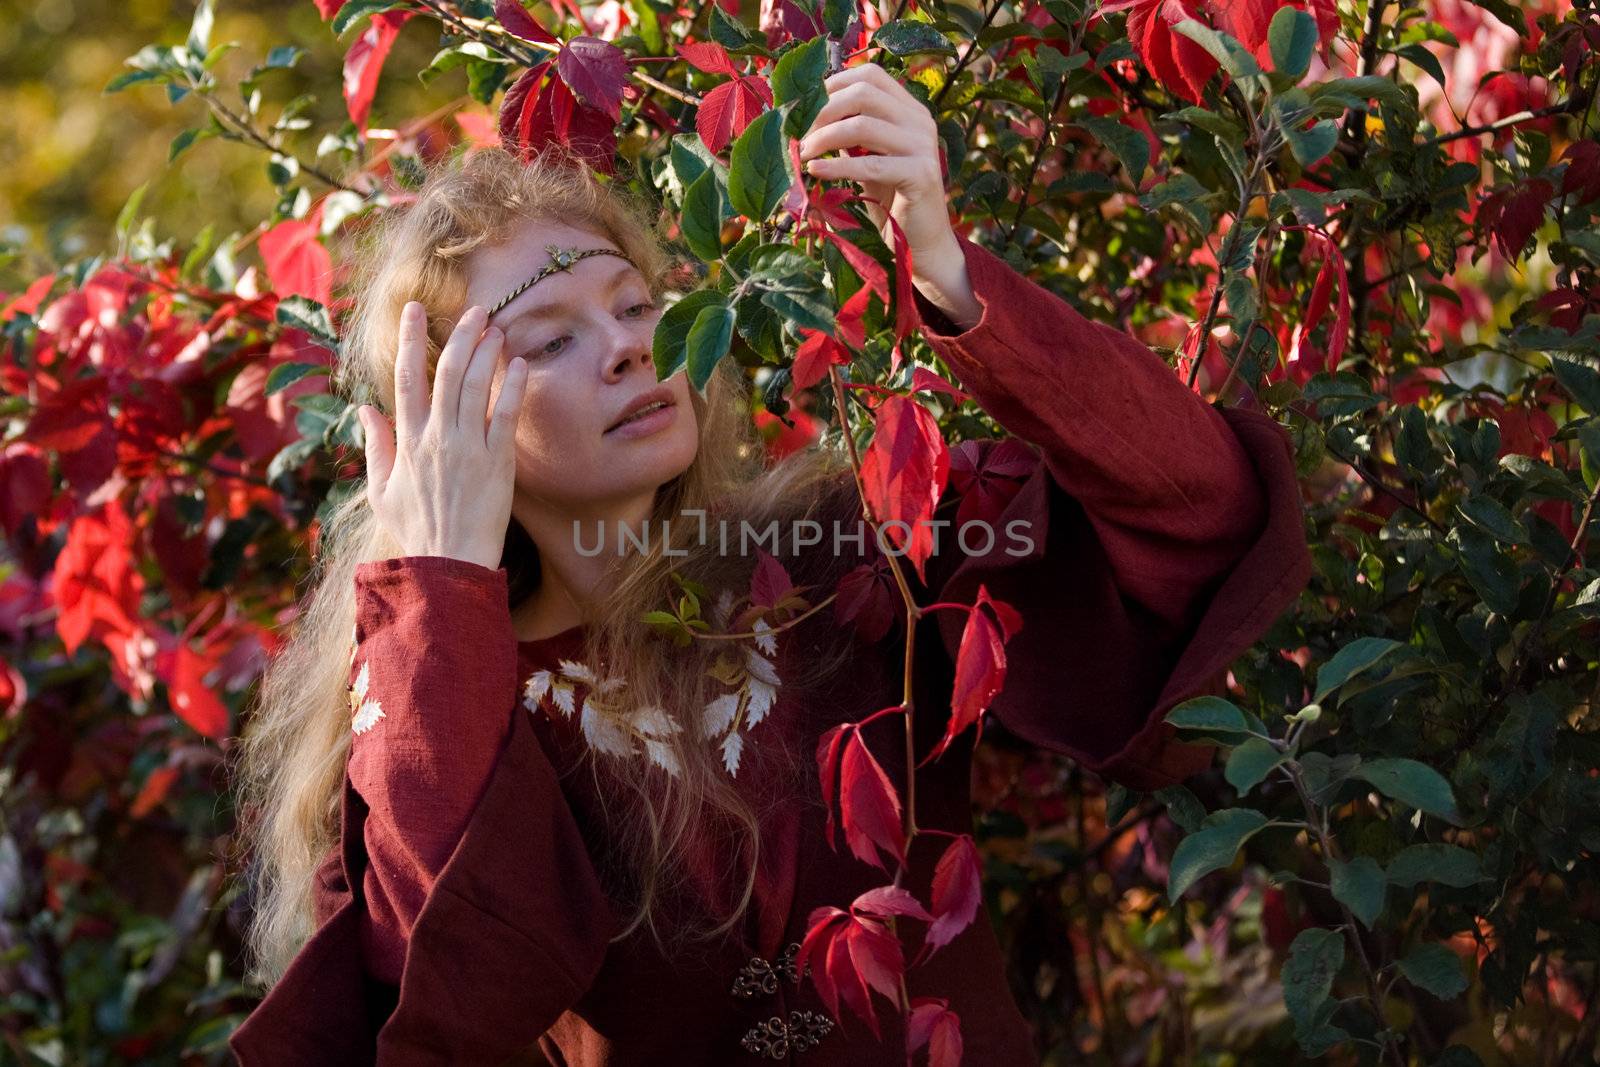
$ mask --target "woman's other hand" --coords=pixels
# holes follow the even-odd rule
[[[834,73],[823,82],[829,96],[800,143],[800,157],[809,173],[819,178],[856,180],[865,196],[878,202],[866,204],[869,217],[892,249],[894,240],[884,211],[900,226],[911,253],[912,277],[918,288],[959,326],[971,327],[983,313],[972,293],[962,249],[950,223],[936,124],[928,109],[878,63],[866,63]],[[862,148],[869,154],[843,155],[848,148]],[[835,150],[841,155],[824,157]]]
[[[499,566],[510,516],[515,469],[514,437],[527,377],[526,362],[520,356],[511,360],[493,399],[490,391],[504,336],[498,328],[485,329],[487,313],[475,304],[460,317],[438,360],[430,396],[427,369],[426,326],[423,307],[413,300],[402,310],[395,375],[395,426],[368,404],[358,411],[365,434],[368,503],[406,555],[452,557],[493,569]]]

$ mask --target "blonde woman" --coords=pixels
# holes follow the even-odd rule
[[[726,360],[702,398],[680,373],[658,384],[650,355],[670,263],[644,214],[582,166],[549,153],[528,166],[496,149],[438,166],[412,204],[381,219],[360,261],[340,388],[366,387],[367,490],[348,499],[325,532],[318,580],[291,639],[272,665],[243,747],[243,801],[254,887],[253,974],[271,989],[230,1042],[243,1064],[727,1064],[784,1058],[832,1065],[903,1063],[903,1020],[878,1004],[879,1035],[826,1002],[794,963],[813,908],[844,905],[890,876],[829,839],[814,750],[825,731],[901,701],[901,643],[864,609],[850,626],[826,608],[784,627],[774,604],[787,580],[815,604],[849,575],[857,608],[870,602],[882,552],[860,531],[855,489],[840,451],[815,447],[767,468],[750,428],[747,390]],[[972,603],[980,587],[1020,609],[1025,624],[1008,642],[1009,676],[989,711],[1013,733],[1139,789],[1164,786],[1206,766],[1210,751],[1174,742],[1164,711],[1208,687],[1295,596],[1310,572],[1287,437],[1266,415],[1209,407],[1136,340],[1089,320],[950,228],[933,126],[924,108],[877,65],[839,72],[801,150],[814,176],[855,181],[885,205],[907,235],[925,337],[970,395],[1028,448],[980,441],[967,495],[984,498],[992,539],[944,537],[914,589],[920,602]],[[1035,1063],[1030,1031],[1010,995],[995,933],[982,916],[905,975],[910,996],[941,996],[958,1015],[970,1063]],[[970,832],[970,731],[916,775],[914,841],[905,885],[923,897],[948,835]],[[917,629],[915,751],[921,760],[944,730],[963,615],[939,610]],[[665,640],[642,619],[683,595],[685,579],[726,639]],[[860,734],[905,797],[904,727],[889,715]],[[715,532],[727,520],[781,533],[770,560]],[[649,535],[625,553],[592,549],[618,523]],[[822,528],[820,541],[787,533],[809,522]],[[919,923],[899,923],[909,953]]]

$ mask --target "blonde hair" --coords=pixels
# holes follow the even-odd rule
[[[623,557],[585,628],[586,660],[625,680],[636,705],[654,701],[686,727],[670,736],[680,772],[674,777],[642,760],[629,763],[605,755],[588,761],[603,802],[598,867],[625,920],[619,939],[644,925],[665,952],[733,930],[752,900],[760,843],[759,812],[733,788],[714,746],[700,739],[699,717],[716,684],[706,671],[731,643],[699,640],[682,650],[656,637],[641,620],[645,611],[663,606],[674,570],[712,588],[746,589],[754,559],[719,555],[715,538],[675,545],[670,558],[658,537],[647,551]],[[247,942],[251,980],[273,985],[314,928],[314,871],[336,841],[346,758],[351,739],[348,706],[348,647],[354,624],[354,572],[359,563],[402,555],[368,507],[364,491],[354,491],[336,505],[321,531],[308,594],[288,640],[269,664],[235,759],[241,818],[240,842],[254,909]],[[398,319],[406,301],[417,300],[428,310],[429,372],[466,301],[465,258],[474,248],[501,243],[529,222],[564,221],[610,239],[641,269],[657,299],[666,291],[674,265],[645,205],[568,154],[553,150],[526,163],[501,148],[454,155],[431,168],[413,203],[387,210],[372,223],[354,256],[353,303],[334,391],[392,412]],[[731,360],[724,360],[696,407],[700,444],[691,467],[659,490],[652,525],[693,508],[761,523],[812,513],[843,487],[854,493],[840,449],[812,447],[769,467],[751,422],[749,381]],[[731,900],[677,913],[666,907],[696,882],[688,860],[697,843],[730,839],[738,846],[720,874],[736,863],[744,879]],[[537,548],[514,520],[508,529],[505,556],[512,607],[538,585]],[[782,693],[832,672],[851,651],[841,639],[806,661],[804,677],[784,677]],[[801,788],[811,754],[802,753],[783,788]]]

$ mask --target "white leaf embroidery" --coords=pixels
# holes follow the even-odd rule
[[[769,655],[775,655],[777,648],[776,635],[765,619],[757,619],[752,628],[754,642],[759,649]]]
[[[644,743],[647,753],[652,761],[676,777],[680,774],[681,769],[676,755],[668,745],[661,741],[647,738]]]
[[[753,677],[747,679],[746,690],[748,694],[747,715],[747,726],[754,726],[762,720],[775,702],[776,694],[774,687]]]
[[[364,662],[353,684],[353,690],[358,700],[365,700],[370,682],[370,660]]]
[[[352,729],[357,734],[365,733],[375,725],[379,719],[384,718],[385,714],[377,701],[367,701],[361,705],[352,721]]]
[[[735,731],[729,733],[722,743],[721,747],[725,766],[731,776],[736,776],[743,748],[744,735]]]
[[[561,682],[554,682],[551,688],[551,699],[566,717],[570,718],[574,711],[574,690],[572,685]]]
[[[637,732],[651,738],[659,738],[677,733],[681,729],[680,724],[675,721],[660,706],[650,705],[634,711],[631,716],[632,725]]]
[[[588,666],[579,662],[560,658],[558,662],[562,673],[573,680],[592,686],[596,681],[596,675]]]
[[[705,705],[702,723],[702,736],[709,739],[726,730],[733,720],[739,705],[739,693],[733,692],[715,698]]]
[[[539,704],[550,690],[553,678],[550,671],[541,669],[532,673],[524,686],[524,703],[530,712],[537,710]]]
[[[726,629],[735,596],[730,588],[723,588],[719,593],[712,607],[712,623],[720,630]]]
[[[628,735],[615,723],[585,701],[580,718],[583,732],[590,745],[605,752],[620,756],[628,756],[634,754],[635,749]]]
[[[746,669],[753,678],[775,687],[781,683],[773,663],[760,655],[753,649],[746,649]]]

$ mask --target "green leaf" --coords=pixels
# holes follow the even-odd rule
[[[407,0],[348,0],[337,12],[330,24],[331,30],[336,37],[342,36],[353,23],[375,14],[401,7],[409,7]]]
[[[209,48],[209,41],[214,21],[214,0],[200,0],[192,20],[187,42],[188,49],[197,57],[204,58]]]
[[[1568,360],[1552,357],[1550,361],[1552,371],[1558,382],[1588,415],[1600,415],[1600,373],[1591,367]]]
[[[1273,66],[1276,71],[1297,80],[1305,74],[1317,40],[1317,29],[1315,21],[1309,13],[1294,7],[1283,6],[1272,18],[1268,31],[1268,40]]]
[[[1449,782],[1433,768],[1414,760],[1402,758],[1382,758],[1363,763],[1353,774],[1370,783],[1386,796],[1427,813],[1455,822],[1459,820],[1459,814]]]
[[[1187,18],[1172,26],[1173,30],[1200,44],[1219,64],[1234,79],[1246,79],[1260,76],[1263,72],[1248,50],[1235,38],[1225,32],[1219,31],[1193,18]]]
[[[1443,1000],[1452,1000],[1466,990],[1468,982],[1459,957],[1444,945],[1435,942],[1417,945],[1398,962],[1399,970],[1411,983]]]
[[[1459,525],[1452,528],[1447,539],[1458,548],[1460,566],[1468,581],[1491,609],[1503,615],[1512,612],[1517,606],[1520,589],[1520,572],[1514,560],[1499,548],[1495,540],[1475,526]]]
[[[720,4],[712,4],[710,26],[712,39],[729,51],[741,54],[769,55],[764,33],[745,25],[725,12]]]
[[[1394,54],[1419,66],[1427,73],[1442,87],[1446,86],[1446,76],[1440,60],[1433,52],[1420,43],[1415,43],[1396,50]]]
[[[1114,119],[1099,117],[1085,117],[1077,120],[1075,124],[1087,129],[1101,142],[1111,148],[1117,156],[1133,185],[1137,187],[1150,159],[1150,148],[1144,134]]]
[[[784,122],[784,133],[791,138],[803,137],[828,98],[823,83],[827,68],[826,37],[818,36],[784,53],[774,67],[771,82],[775,106],[780,107],[792,101],[795,105]]]
[[[1166,807],[1167,815],[1176,825],[1187,833],[1197,832],[1205,819],[1206,813],[1204,806],[1190,789],[1181,785],[1173,785],[1156,790],[1152,795]]]
[[[1281,976],[1286,1008],[1299,1029],[1311,1029],[1318,1021],[1319,1009],[1329,998],[1335,978],[1344,961],[1344,943],[1340,932],[1312,926],[1300,932],[1292,942],[1289,955],[1283,966]]]
[[[818,261],[787,245],[769,244],[758,248],[750,257],[748,282],[753,289],[760,292],[760,300],[793,325],[831,333],[834,328],[834,310]]]
[[[1403,646],[1401,642],[1386,638],[1366,637],[1357,639],[1345,645],[1325,664],[1319,669],[1317,676],[1317,688],[1312,698],[1314,703],[1320,703],[1332,692],[1351,678],[1371,668],[1386,656]]]
[[[754,222],[763,221],[783,200],[793,180],[782,126],[785,115],[784,109],[774,108],[765,112],[752,121],[735,142],[731,150],[728,184],[729,199],[736,210]]]
[[[1374,98],[1392,106],[1405,106],[1409,100],[1395,81],[1381,76],[1368,75],[1320,82],[1309,87],[1308,92],[1311,99],[1319,102],[1325,97],[1332,97],[1344,103],[1346,107],[1364,106],[1366,101]]]
[[[331,373],[327,365],[296,362],[289,362],[276,365],[269,374],[264,387],[264,395],[272,395],[291,385],[295,382],[310,375]]]
[[[1199,830],[1180,841],[1170,862],[1168,894],[1169,900],[1175,902],[1201,877],[1231,865],[1240,848],[1269,821],[1264,814],[1248,808],[1231,808],[1212,813],[1204,820]]]
[[[1288,124],[1283,127],[1284,136],[1293,155],[1302,167],[1310,167],[1328,155],[1337,143],[1338,127],[1332,120],[1323,119],[1308,129],[1300,129],[1297,124]]]
[[[710,305],[700,310],[688,332],[685,344],[689,380],[697,391],[703,392],[716,366],[729,351],[734,327],[735,311],[725,303]]]
[[[684,196],[683,212],[680,224],[684,239],[696,256],[707,262],[717,261],[722,255],[720,234],[723,216],[723,195],[715,172],[708,168],[688,186]]]
[[[686,361],[685,348],[688,334],[700,311],[711,305],[727,305],[727,297],[717,290],[708,288],[692,291],[665,310],[658,322],[652,339],[652,355],[658,380],[664,380],[683,367]]]
[[[1474,885],[1485,878],[1479,858],[1476,854],[1460,846],[1438,843],[1422,843],[1405,847],[1387,865],[1387,878],[1393,884],[1408,889],[1425,880],[1459,888]]]
[[[1264,738],[1249,737],[1229,754],[1225,769],[1225,779],[1243,796],[1265,779],[1269,772],[1286,759],[1286,753]]]
[[[1356,917],[1370,929],[1382,910],[1387,882],[1382,868],[1371,856],[1358,856],[1347,862],[1334,859],[1329,860],[1331,875],[1331,889],[1336,899],[1347,906]]]
[[[294,295],[281,299],[275,310],[275,321],[279,324],[304,331],[320,344],[337,354],[339,350],[339,344],[327,308],[319,302],[303,296]]]
[[[933,26],[925,22],[908,19],[900,19],[881,25],[874,34],[871,43],[885,48],[894,55],[900,57],[917,54],[933,54],[956,55],[956,49],[946,37]]]
[[[1165,719],[1179,729],[1212,731],[1226,734],[1249,735],[1255,732],[1241,710],[1225,699],[1213,696],[1201,696],[1181,702],[1169,711]]]
[[[1469,497],[1459,506],[1459,510],[1473,523],[1500,541],[1513,544],[1525,543],[1528,538],[1527,530],[1506,507],[1490,496],[1479,493]]]
[[[714,169],[726,181],[726,166],[712,154],[696,133],[676,134],[672,140],[670,150],[671,166],[680,186],[685,190],[708,169]]]

